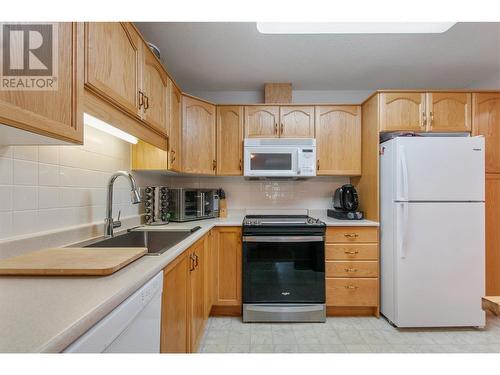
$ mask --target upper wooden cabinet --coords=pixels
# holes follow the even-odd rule
[[[245,138],[275,138],[279,137],[279,106],[246,106],[244,110],[245,112]]]
[[[87,87],[114,104],[133,114],[139,115],[139,99],[141,52],[141,39],[137,32],[129,23],[121,22],[86,22],[85,27],[85,83]]]
[[[206,102],[187,96],[182,96],[182,108],[183,112],[182,123],[182,154],[183,172],[203,174],[215,174],[217,165],[216,160],[216,138],[215,134],[216,112],[216,107]]]
[[[242,175],[243,141],[243,106],[217,106],[217,175]]]
[[[24,133],[18,131],[12,127],[67,142],[79,144],[83,143],[83,90],[84,70],[83,47],[83,24],[77,23],[55,23],[58,33],[57,65],[58,69],[54,74],[57,78],[57,89],[52,91],[31,91],[27,90],[13,91],[0,91],[0,123],[10,127],[0,126],[0,133],[3,143],[24,144]],[[29,144],[33,144],[33,137],[29,137]],[[40,144],[46,143],[41,136]]]
[[[179,89],[170,81],[169,88],[169,94],[168,96],[170,105],[169,106],[169,152],[168,169],[174,171],[180,172],[182,168],[181,159],[182,126],[181,116],[182,110],[182,95]]]
[[[471,126],[472,95],[469,93],[447,93],[437,92],[435,93],[427,93],[426,111],[427,113],[427,131],[444,132],[471,132]]]
[[[485,167],[487,173],[500,173],[500,93],[473,93],[473,106],[474,110],[473,121],[473,135],[481,135],[485,136]]]
[[[346,175],[353,176],[361,174],[361,110],[360,106],[316,106],[316,123],[317,161],[317,175]]]
[[[380,131],[450,132],[471,132],[471,93],[433,92],[409,92],[397,93],[389,92],[380,94]]]
[[[150,128],[162,134],[167,134],[168,122],[168,107],[169,79],[159,60],[155,57],[131,23],[123,22],[87,22],[85,26],[85,83],[86,87],[101,98],[112,104],[134,118],[140,120]]]
[[[149,49],[143,46],[142,83],[141,91],[139,97],[142,116],[143,120],[149,125],[164,133],[168,134],[168,109],[169,103],[168,98],[170,81],[166,73],[161,64]]]
[[[279,136],[283,138],[314,138],[314,106],[280,106],[280,123]]]
[[[425,93],[420,93],[407,92],[403,93],[380,93],[380,131],[426,131]]]

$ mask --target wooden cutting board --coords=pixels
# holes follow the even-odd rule
[[[58,276],[69,276],[73,275],[83,276],[88,275],[99,276],[110,275],[130,263],[146,254],[147,248],[50,248],[37,251],[18,256],[0,260],[0,275],[29,275]]]

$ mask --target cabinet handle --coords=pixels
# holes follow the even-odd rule
[[[360,252],[358,251],[344,251],[345,254],[354,255],[358,254]]]
[[[317,170],[320,170],[320,161],[318,158],[317,163]]]
[[[195,265],[194,258],[194,254],[191,254],[190,257],[190,267],[189,271],[191,272],[192,271],[196,268]]]
[[[433,123],[434,119],[434,115],[432,111],[430,113],[430,128],[432,128]]]
[[[344,237],[349,238],[358,238],[359,236],[358,234],[354,233],[348,233],[344,234]]]
[[[140,91],[138,92],[139,98],[139,109],[144,106],[144,95],[142,91]]]
[[[278,132],[278,124],[277,121],[274,125],[274,134],[276,134],[277,136]]]
[[[352,268],[345,268],[345,270],[344,268],[345,272],[356,272],[359,270]]]
[[[239,163],[239,169],[241,172],[242,168],[242,161],[240,158]]]
[[[427,114],[424,112],[422,113],[423,117],[422,116],[423,120],[422,127],[426,127],[427,123]]]
[[[280,134],[283,135],[284,127],[283,123],[281,123],[280,130]]]
[[[199,258],[197,254],[195,253],[194,252],[194,257],[195,263],[194,267],[197,268],[198,268],[199,260]]]
[[[358,288],[358,286],[352,285],[346,285],[345,288],[348,289],[354,290]]]
[[[145,112],[148,108],[149,110],[150,105],[149,107],[149,97],[145,95],[144,94],[145,99],[144,106]]]
[[[173,150],[171,150],[171,161],[172,163],[176,160],[175,155],[175,151]]]
[[[214,159],[212,163],[213,170],[215,171],[217,167],[217,163],[215,159]]]

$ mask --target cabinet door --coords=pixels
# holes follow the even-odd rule
[[[500,93],[473,93],[473,106],[474,110],[473,121],[473,135],[483,135],[485,138],[485,145],[486,153],[485,157],[486,173],[500,173]]]
[[[275,138],[279,137],[279,129],[278,125],[279,119],[279,106],[245,106],[245,138]]]
[[[471,132],[471,118],[472,98],[470,93],[427,93],[428,124],[428,131],[443,132]]]
[[[140,65],[140,48],[142,41],[133,27],[127,23],[109,22],[86,22],[85,27],[85,83],[87,87],[102,97],[133,115],[139,115],[138,99],[139,95]]]
[[[217,230],[217,267],[216,296],[215,305],[224,306],[241,306],[241,289],[242,267],[242,253],[241,228],[237,227],[219,227]]]
[[[316,130],[317,152],[317,175],[348,175],[352,176],[361,174],[361,108],[358,106],[318,106],[316,109]]]
[[[214,174],[216,169],[215,142],[215,127],[216,111],[215,106],[199,100],[189,97],[183,96],[182,100],[183,106],[183,128],[182,135],[183,151],[182,155],[183,165],[183,171],[187,173]]]
[[[213,295],[214,289],[213,285],[214,279],[214,265],[213,258],[214,260],[213,251],[214,250],[213,243],[213,235],[212,230],[205,236],[205,244],[203,256],[204,287],[204,317],[206,321],[210,314],[211,309],[213,304]]]
[[[169,95],[168,95],[170,104],[169,107],[169,148],[169,170],[180,172],[181,170],[181,142],[182,126],[181,121],[182,99],[181,91],[170,81],[169,86]]]
[[[205,240],[202,239],[192,246],[189,251],[191,263],[190,272],[190,352],[196,352],[203,333],[205,321],[205,301],[204,278],[204,268]]]
[[[281,138],[314,138],[314,107],[310,106],[280,106],[280,129],[279,133]]]
[[[500,233],[499,229],[500,225],[500,175],[496,174],[486,174],[485,202],[486,220],[486,295],[493,296],[500,295]]]
[[[243,107],[239,106],[217,106],[217,175],[242,175],[242,169],[243,129]]]
[[[162,353],[187,353],[189,350],[188,328],[189,324],[188,317],[189,317],[188,310],[189,306],[188,301],[189,291],[188,268],[189,264],[187,252],[178,258],[165,269],[164,274],[162,301],[161,336],[161,343],[160,348]]]
[[[83,46],[83,24],[71,23],[55,23],[58,33],[58,52],[57,59],[58,70],[55,74],[57,78],[57,90],[51,91],[0,91],[0,123],[61,140],[79,144],[83,144],[83,79],[84,73]]]
[[[425,93],[380,93],[380,131],[426,131],[427,116],[425,109]]]
[[[142,86],[143,100],[144,102],[142,106],[143,120],[150,126],[164,134],[167,134],[167,105],[168,107],[169,79],[161,64],[152,53],[147,46],[143,45]]]

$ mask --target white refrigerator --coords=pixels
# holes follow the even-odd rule
[[[381,218],[381,313],[397,327],[442,327],[485,326],[485,314],[481,307],[481,299],[484,295],[485,283],[484,137],[446,137],[398,137],[380,144]]]

